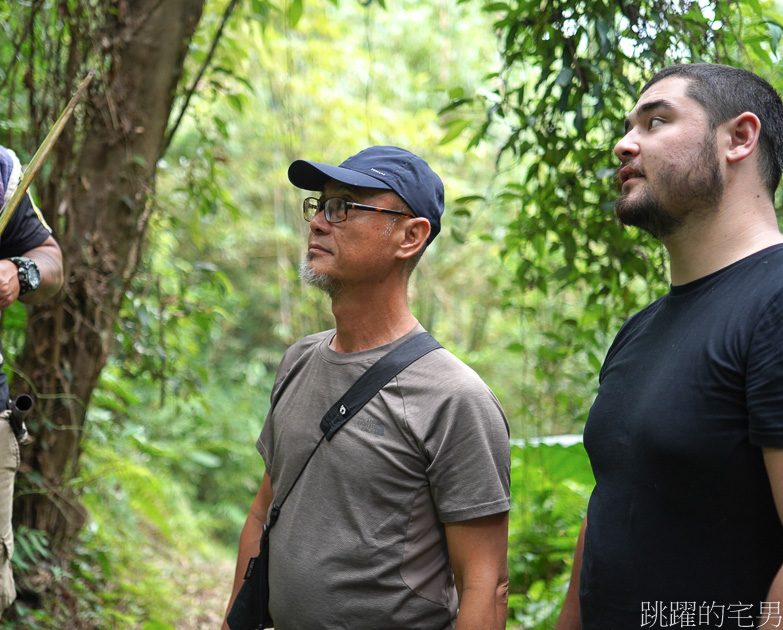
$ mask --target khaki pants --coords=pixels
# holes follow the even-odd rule
[[[14,546],[12,526],[12,509],[15,475],[20,463],[19,447],[15,436],[7,419],[10,412],[2,412],[0,416],[0,616],[11,605],[16,597],[16,593],[11,565]]]

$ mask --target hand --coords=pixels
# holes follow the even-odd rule
[[[6,260],[0,260],[0,311],[7,308],[18,299],[20,288],[18,277],[18,271],[16,266],[12,261]]]

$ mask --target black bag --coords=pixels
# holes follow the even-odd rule
[[[231,630],[260,630],[273,627],[273,621],[268,609],[269,599],[269,532],[276,522],[283,505],[324,438],[331,440],[339,429],[373,397],[379,392],[382,387],[401,371],[419,358],[441,346],[429,333],[424,332],[413,337],[395,348],[373,364],[329,410],[321,420],[320,427],[324,433],[279,504],[273,504],[268,523],[264,525],[260,543],[259,555],[250,559],[243,584],[228,614],[227,622]]]
[[[241,589],[238,593],[227,618],[228,625],[231,630],[255,630],[273,627],[273,622],[268,610],[269,592],[268,570],[269,554],[269,525],[265,523],[260,541],[259,555],[252,558],[249,562]]]

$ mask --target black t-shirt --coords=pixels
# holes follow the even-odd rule
[[[43,243],[49,236],[51,232],[40,212],[34,204],[28,190],[0,236],[0,260],[15,256],[20,256]],[[15,187],[21,174],[21,166],[14,153],[0,146],[0,203],[4,203]],[[6,375],[0,370],[0,410],[5,409],[9,396]],[[2,347],[0,343],[0,356],[2,353]]]
[[[625,323],[610,349],[600,375],[600,387],[585,428],[584,442],[597,480],[589,505],[580,589],[583,629],[624,630],[643,627],[753,627],[760,622],[764,599],[783,560],[783,527],[776,511],[762,454],[762,447],[783,448],[783,246],[771,247],[697,281],[677,287]]]

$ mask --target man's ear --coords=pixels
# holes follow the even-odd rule
[[[403,230],[403,236],[398,248],[398,257],[404,259],[408,259],[414,256],[421,248],[425,246],[431,231],[431,227],[429,222],[426,218],[420,217],[411,217],[407,219],[401,219],[404,221]]]
[[[728,135],[728,143],[726,146],[726,158],[728,162],[732,163],[741,161],[751,155],[754,151],[758,143],[761,128],[761,124],[757,116],[751,112],[745,112],[725,123],[725,131]]]

